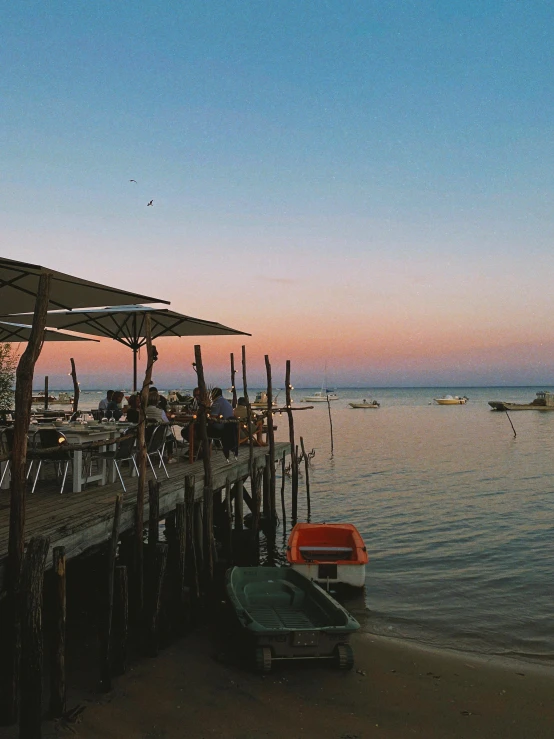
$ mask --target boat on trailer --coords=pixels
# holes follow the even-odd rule
[[[354,587],[363,587],[365,583],[366,567],[368,560],[367,549],[361,536],[353,524],[323,524],[300,523],[293,528],[289,537],[287,549],[287,560],[294,570],[308,578],[327,585],[340,583]]]

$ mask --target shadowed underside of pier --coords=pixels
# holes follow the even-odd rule
[[[71,492],[69,483],[63,495],[59,494],[59,486],[46,480],[43,485],[39,484],[34,494],[27,493],[25,537],[27,542],[35,535],[50,537],[50,546],[47,567],[51,566],[53,546],[64,546],[68,560],[104,543],[111,535],[116,495],[123,491],[119,481],[104,486],[90,485],[80,493]],[[195,499],[201,499],[204,482],[204,472],[202,460],[192,464],[180,461],[167,467],[170,478],[166,478],[162,470],[157,471],[160,488],[160,517],[174,510],[177,502],[184,500],[184,478],[192,474],[195,478]],[[217,490],[225,486],[227,478],[232,483],[249,475],[249,450],[243,447],[239,450],[239,461],[227,464],[221,452],[214,450],[212,458],[213,488]],[[124,495],[120,529],[122,533],[134,528],[134,514],[136,502],[137,478],[129,476],[128,469],[123,469],[123,475],[127,491]],[[3,585],[4,570],[8,549],[9,523],[9,491],[0,490],[0,593]],[[256,447],[254,451],[254,462],[256,466],[264,466],[269,447]],[[286,443],[275,443],[275,459],[280,459],[290,451],[290,445]],[[145,494],[145,522],[148,516],[148,492]],[[148,479],[153,478],[149,470]]]

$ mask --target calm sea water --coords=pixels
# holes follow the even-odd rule
[[[339,400],[331,403],[335,453],[331,454],[329,418],[326,403],[295,415],[296,437],[303,436],[307,449],[316,449],[311,469],[312,521],[351,522],[359,528],[370,554],[365,593],[351,608],[363,616],[364,628],[373,633],[399,637],[437,646],[554,663],[554,412],[511,412],[516,438],[506,414],[490,411],[487,400],[530,401],[541,388],[457,388],[338,390]],[[431,400],[446,393],[470,396],[465,406],[437,406]],[[371,397],[382,402],[379,410],[352,410],[347,402]],[[277,440],[288,440],[287,418],[277,416]],[[304,484],[301,480],[299,515],[306,519]],[[101,395],[85,393],[82,407],[87,407],[88,399],[98,401]],[[294,390],[296,402],[307,391]]]

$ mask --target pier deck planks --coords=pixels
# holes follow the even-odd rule
[[[47,562],[47,569],[52,566],[52,551],[55,546],[64,546],[68,560],[107,541],[111,534],[116,494],[123,491],[118,479],[116,482],[105,486],[90,485],[80,493],[66,492],[62,495],[50,486],[42,492],[40,484],[33,495],[27,492],[25,536],[26,542],[38,534],[51,538]],[[195,475],[195,499],[202,499],[204,473],[202,460],[191,464],[181,462],[168,466],[169,480],[160,469],[158,476],[160,483],[160,517],[175,509],[176,503],[184,500],[184,483],[186,475]],[[214,451],[212,457],[214,490],[224,488],[228,476],[232,483],[248,476],[249,450],[243,447],[239,450],[239,461],[227,464],[221,452]],[[8,550],[9,520],[9,491],[0,489],[0,593],[3,585],[4,568]],[[123,474],[127,491],[124,495],[121,522],[121,533],[133,529],[136,498],[137,478],[131,478],[126,469]],[[265,464],[265,456],[269,451],[268,447],[255,447],[254,452],[254,464]],[[289,443],[275,443],[276,461],[291,451]],[[148,517],[148,494],[145,498],[145,524]],[[153,476],[148,470],[148,479]]]

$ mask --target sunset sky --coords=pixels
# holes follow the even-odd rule
[[[229,351],[239,360],[242,343],[246,343],[252,385],[264,384],[264,354],[269,354],[276,378],[284,377],[285,359],[291,359],[295,386],[320,386],[327,362],[329,383],[339,386],[537,384],[554,382],[554,131],[554,5],[548,0],[226,0],[222,2],[2,2],[0,106],[0,236],[3,256],[37,263],[97,281],[170,300],[172,309],[251,332],[253,337],[200,339],[211,384],[228,385]],[[54,386],[67,381],[70,355],[75,357],[83,387],[131,386],[131,352],[108,339],[100,344],[45,346],[36,375],[48,374]],[[160,339],[155,381],[162,387],[191,387],[194,339]]]

